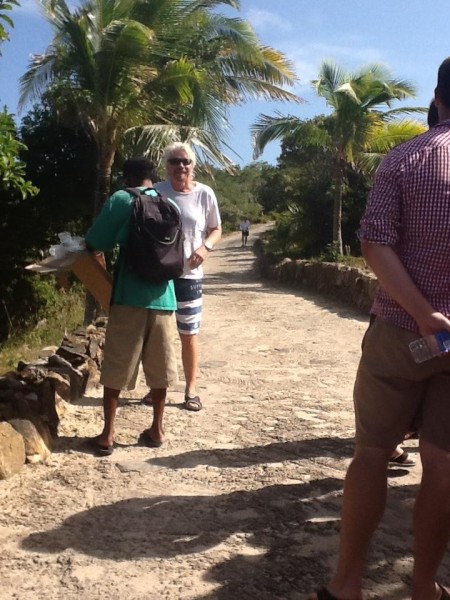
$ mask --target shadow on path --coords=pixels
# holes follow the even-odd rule
[[[350,458],[353,453],[353,438],[335,438],[327,437],[299,441],[277,442],[261,446],[230,449],[212,448],[213,449],[191,451],[171,456],[150,458],[147,463],[173,469],[194,468],[200,465],[216,466],[222,468],[241,468],[259,464],[275,463],[290,460],[300,460],[321,457],[329,457],[337,459]]]
[[[128,560],[150,557],[167,558],[179,557],[209,550],[227,540],[230,555],[210,569],[205,578],[220,585],[213,593],[201,599],[232,600],[248,598],[284,600],[298,597],[298,593],[314,589],[323,582],[330,567],[330,555],[335,555],[338,535],[342,480],[334,478],[325,478],[320,480],[301,484],[275,485],[252,491],[239,491],[221,495],[157,496],[146,498],[133,498],[79,512],[68,518],[58,528],[29,535],[22,543],[23,549],[34,552],[60,553],[70,548],[99,559]],[[392,488],[387,513],[390,520],[384,526],[382,545],[378,545],[376,536],[368,565],[371,579],[383,583],[393,576],[378,553],[388,551],[390,564],[409,555],[411,541],[409,505],[415,486]]]

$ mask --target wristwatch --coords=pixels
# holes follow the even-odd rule
[[[205,247],[208,252],[212,251],[213,249],[213,245],[210,243],[205,241],[204,244]]]

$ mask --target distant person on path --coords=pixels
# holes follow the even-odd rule
[[[418,417],[420,432],[420,452],[423,470],[414,510],[414,564],[411,600],[449,600],[450,592],[436,582],[436,574],[448,544],[450,533],[450,356],[434,358],[420,364],[414,363],[408,345],[414,339],[444,330],[450,331],[450,90],[450,57],[440,65],[434,96],[440,122],[427,132],[395,148],[383,161],[377,173],[360,230],[363,255],[381,283],[371,312],[377,317],[365,334],[362,355],[355,383],[356,449],[345,480],[339,553],[336,569],[327,586],[309,598],[323,600],[337,599],[358,600],[362,599],[362,579],[366,555],[371,538],[384,512],[387,486],[387,464],[394,448],[403,438],[413,421]]]
[[[240,224],[240,229],[242,236],[242,247],[246,246],[250,230],[250,222],[248,218],[244,217]]]
[[[177,382],[177,371],[175,345],[176,334],[174,314],[176,307],[173,281],[156,284],[151,284],[141,279],[125,268],[123,251],[119,257],[114,282],[114,290],[105,338],[104,359],[102,366],[100,382],[104,385],[104,425],[102,433],[89,441],[98,456],[109,456],[114,450],[114,424],[120,391],[124,389],[133,389],[139,364],[141,361],[147,384],[153,389],[153,423],[141,435],[142,442],[151,447],[161,446],[164,438],[163,416],[166,396],[166,388]],[[85,237],[88,248],[101,251],[110,250],[119,245],[122,249],[126,248],[130,220],[134,198],[128,191],[120,190],[111,196]],[[142,189],[151,188],[156,176],[156,166],[146,158],[136,157],[124,161],[123,172],[125,186]]]
[[[164,155],[164,163],[166,170],[167,180],[156,184],[155,188],[163,195],[173,200],[180,208],[183,226],[184,239],[185,267],[183,275],[174,282],[177,302],[176,320],[181,342],[182,359],[185,381],[184,407],[192,412],[202,410],[202,403],[197,391],[197,377],[199,361],[199,346],[198,341],[202,312],[202,294],[203,264],[216,243],[220,240],[222,231],[220,215],[216,196],[210,187],[194,180],[194,170],[196,162],[195,154],[188,144],[176,143],[166,148]],[[152,404],[154,396],[153,389],[143,399],[143,404]]]

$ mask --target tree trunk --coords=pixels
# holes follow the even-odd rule
[[[100,144],[98,148],[98,165],[94,209],[93,220],[98,215],[110,194],[111,171],[116,149],[112,142],[109,144]],[[90,293],[86,291],[84,318],[84,325],[87,325],[95,321],[101,309],[100,305],[98,304]]]
[[[99,148],[98,166],[97,175],[95,199],[94,210],[94,219],[99,213],[110,194],[111,176],[111,172],[115,154],[115,148],[111,148],[107,149]]]
[[[344,174],[339,163],[336,170],[334,187],[335,185],[333,207],[333,247],[339,254],[343,255],[342,225],[342,204],[344,180]]]

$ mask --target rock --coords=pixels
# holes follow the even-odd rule
[[[28,364],[21,361],[18,363],[17,370],[20,374],[20,377],[28,383],[30,384],[42,382],[45,378],[46,374],[46,369],[44,368],[47,363],[41,360],[34,364]]]
[[[24,441],[25,454],[27,462],[32,463],[44,462],[51,454],[52,442],[52,438],[48,429],[41,420],[41,423],[35,419],[34,422],[27,419],[12,419],[9,423],[22,437]]]
[[[8,374],[0,378],[0,390],[20,390],[26,385],[24,381],[20,379],[18,373],[8,373]]]
[[[61,357],[67,361],[72,367],[77,367],[84,363],[86,359],[86,347],[80,345],[75,347],[67,345],[59,347],[57,351],[57,356]]]
[[[63,378],[68,382],[68,389],[62,393],[62,389],[55,389],[64,400],[72,402],[82,398],[84,394],[86,376],[78,369],[73,367],[67,362],[68,366],[52,366],[47,375],[48,378],[51,374],[51,373],[60,375]],[[87,360],[86,356],[82,364]]]
[[[47,359],[51,356],[55,354],[58,348],[57,346],[50,346],[43,348],[39,353],[39,358],[43,359]]]
[[[72,363],[68,360],[64,358],[59,354],[58,353],[48,358],[48,367],[57,367],[72,368]]]
[[[100,316],[95,320],[95,324],[96,328],[106,328],[108,320],[108,317],[106,316]]]
[[[47,426],[52,436],[57,437],[59,423],[62,416],[66,410],[66,405],[64,401],[56,392],[54,383],[51,378],[47,378],[39,388],[39,397],[41,410],[40,412],[44,422]]]
[[[0,479],[5,479],[12,476],[20,471],[25,462],[25,443],[23,438],[8,422],[0,422]]]
[[[70,402],[71,398],[70,377],[66,374],[65,376],[59,372],[53,371],[49,371],[46,379],[52,383],[55,392],[65,401]]]
[[[99,382],[100,374],[98,366],[96,361],[89,359],[79,368],[80,371],[83,375],[84,379],[84,383],[82,391],[83,395],[89,389],[94,386]]]

